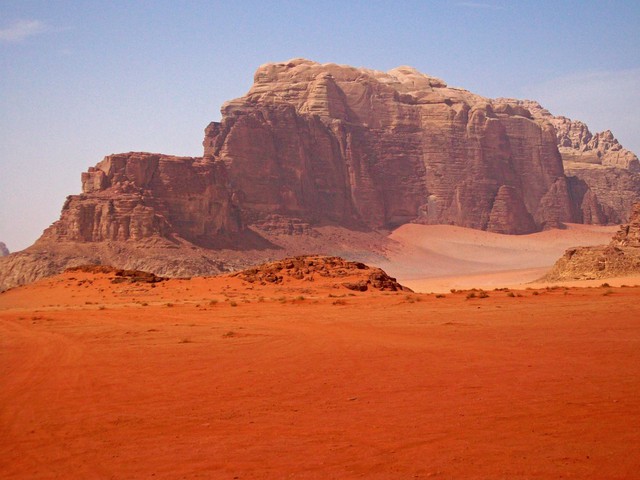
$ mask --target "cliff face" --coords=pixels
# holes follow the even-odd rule
[[[60,220],[46,230],[41,240],[54,240],[78,242],[139,241],[156,237],[170,239],[180,238],[197,245],[212,247],[241,230],[238,212],[229,192],[224,165],[206,162],[201,158],[178,157],[145,153],[129,153],[109,156],[88,171],[82,174],[82,194],[68,197],[63,207]]]
[[[583,122],[560,116],[554,116],[537,102],[526,100],[498,99],[497,102],[525,108],[530,111],[533,117],[551,123],[556,130],[558,149],[562,157],[565,174],[568,178],[572,197],[581,223],[610,224],[627,222],[634,203],[640,201],[640,162],[635,154],[622,146],[609,130],[593,134]]]
[[[271,213],[297,216],[311,222],[334,222],[378,228],[390,228],[407,222],[444,223],[508,233],[525,233],[577,220],[552,125],[544,119],[534,119],[526,109],[495,105],[489,100],[460,89],[446,87],[446,83],[403,66],[387,73],[330,64],[323,65],[305,60],[295,60],[288,63],[263,65],[255,74],[255,83],[247,95],[223,105],[223,122],[208,125],[204,142],[204,157],[222,161],[227,165],[231,182],[241,200],[243,217],[251,222]]]
[[[364,245],[381,243],[375,230],[387,230],[408,222],[455,225],[509,234],[522,234],[559,226],[564,222],[608,223],[623,218],[640,189],[634,173],[638,163],[609,133],[592,135],[584,125],[551,115],[534,102],[484,98],[404,66],[385,72],[300,60],[260,66],[249,93],[222,106],[222,122],[212,122],[205,130],[203,157],[191,158],[145,153],[112,154],[82,175],[82,194],[67,197],[61,216],[32,247],[0,261],[0,288],[35,279],[81,263],[107,263],[119,268],[146,270],[166,276],[213,273],[283,256],[307,253],[344,254],[345,243],[354,251],[365,251]],[[324,238],[318,228],[342,228],[341,238],[355,238],[356,232],[378,238],[358,245],[335,241],[334,233]],[[566,149],[581,157],[581,163],[568,160]],[[605,176],[589,169],[607,169]]]

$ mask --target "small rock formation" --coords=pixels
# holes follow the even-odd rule
[[[72,267],[65,270],[67,272],[80,272],[96,274],[102,274],[110,276],[111,283],[117,284],[122,283],[158,283],[166,280],[166,278],[160,277],[152,273],[138,270],[129,270],[119,269],[105,265],[80,265],[82,266]]]
[[[0,257],[8,256],[10,253],[8,249],[5,244],[6,243],[0,242]]]
[[[279,284],[288,279],[314,281],[314,277],[319,277],[341,279],[349,278],[349,281],[344,281],[339,284],[345,288],[357,291],[365,291],[372,289],[383,291],[413,291],[398,283],[395,278],[389,276],[381,269],[368,266],[360,262],[347,261],[342,258],[333,256],[304,255],[267,263],[232,274],[249,283],[256,283],[264,285],[269,283]]]
[[[633,209],[628,223],[621,226],[608,245],[592,247],[579,247],[568,249],[563,256],[556,263],[551,271],[541,280],[550,281],[592,279],[597,279],[635,274],[640,274],[640,203],[636,203]]]

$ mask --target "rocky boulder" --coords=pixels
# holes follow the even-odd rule
[[[360,291],[376,290],[383,291],[402,291],[411,292],[412,290],[399,284],[395,278],[389,276],[382,269],[368,266],[360,262],[351,262],[339,257],[315,255],[304,255],[262,264],[233,274],[232,275],[250,283],[255,283],[263,285],[270,284],[280,284],[286,281],[299,280],[313,282],[316,278],[333,279],[337,281],[336,286],[341,286],[349,290]]]
[[[579,247],[568,249],[563,256],[556,263],[553,268],[542,280],[547,281],[573,280],[580,279],[596,279],[631,275],[640,273],[640,203],[636,203],[633,209],[628,223],[621,226],[608,245],[589,247]]]

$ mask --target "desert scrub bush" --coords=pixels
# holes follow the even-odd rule
[[[613,290],[611,289],[609,289],[602,293],[603,296],[607,296],[612,294],[613,292]]]
[[[304,301],[305,299],[306,298],[302,295],[298,295],[300,296],[295,297],[295,300],[300,301]]]
[[[505,294],[509,297],[514,297],[517,295],[513,294],[515,293],[510,291]]]
[[[435,298],[444,298],[447,296],[444,294],[437,294],[436,293]]]
[[[347,303],[346,301],[342,299],[339,299],[332,302],[333,305],[346,305]]]
[[[467,292],[466,299],[468,299],[476,298],[476,293],[473,291]]]
[[[216,299],[212,299],[209,301],[209,305],[212,306],[216,305],[218,302],[218,300]]]
[[[478,294],[478,298],[487,298],[489,297],[488,293],[483,290],[480,290]]]
[[[233,300],[229,302],[229,305],[232,307],[236,307],[238,305],[236,301],[234,300]]]
[[[165,303],[165,307],[173,307],[174,305],[173,303],[169,302],[167,303]]]
[[[610,287],[610,284],[609,284],[605,282],[606,283],[602,283],[600,286],[603,288],[607,288]]]

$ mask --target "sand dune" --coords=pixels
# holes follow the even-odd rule
[[[522,236],[504,235],[453,226],[407,224],[392,232],[389,238],[397,242],[396,247],[387,252],[388,262],[382,262],[380,266],[403,283],[417,291],[430,292],[440,292],[455,288],[490,287],[523,285],[542,276],[569,247],[606,244],[617,230],[618,226],[597,226],[569,224],[566,229],[556,229]]]

